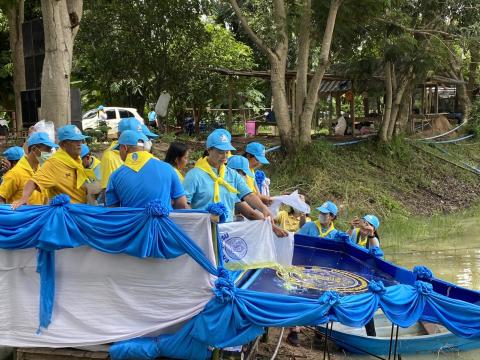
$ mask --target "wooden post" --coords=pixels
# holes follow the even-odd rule
[[[425,114],[425,84],[423,84],[422,89],[421,99],[420,114]]]
[[[352,85],[351,93],[350,106],[350,112],[352,127],[352,136],[355,136],[355,98],[353,84]]]
[[[233,82],[231,76],[229,76],[228,79],[229,87],[228,85],[229,90],[228,97],[228,111],[227,124],[227,128],[230,133],[232,132],[233,122],[233,110],[232,112],[233,104]]]
[[[335,102],[336,118],[339,118],[341,115],[341,94],[337,93],[335,96]]]
[[[437,83],[435,86],[435,114],[438,114],[439,112],[439,87]]]

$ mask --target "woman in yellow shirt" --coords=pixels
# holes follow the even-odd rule
[[[184,179],[183,173],[188,163],[189,157],[189,149],[187,145],[183,143],[177,142],[172,142],[167,152],[165,158],[165,162],[169,163],[174,169],[178,175],[181,182],[183,183]]]

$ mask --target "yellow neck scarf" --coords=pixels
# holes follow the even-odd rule
[[[255,182],[255,178],[248,175],[246,175],[246,183],[250,190],[253,192],[258,194],[258,190]],[[255,174],[255,170],[250,168],[250,171],[254,174]]]
[[[76,175],[76,185],[79,189],[85,182],[88,178],[82,163],[80,157],[77,157],[77,159],[72,158],[67,152],[60,148],[52,155],[51,159],[56,159],[68,167],[75,169]]]
[[[176,172],[180,180],[180,182],[182,182],[183,184],[184,178],[184,177],[182,173],[178,169],[174,167],[174,169]]]
[[[201,158],[196,162],[195,167],[200,169],[208,174],[212,179],[214,183],[214,202],[220,202],[220,190],[219,186],[221,185],[225,187],[229,192],[237,194],[240,192],[236,189],[226,181],[224,179],[225,174],[226,170],[226,165],[222,164],[219,170],[219,175],[217,176],[208,162],[207,157],[203,157],[205,158]]]
[[[136,172],[140,171],[143,166],[151,159],[155,157],[150,153],[146,151],[139,151],[128,154],[126,159],[124,163],[124,165],[128,167]]]
[[[320,220],[317,220],[314,222],[317,227],[319,231],[319,235],[322,239],[323,238],[327,237],[329,233],[330,233],[334,230],[335,230],[334,224],[332,223],[327,231],[323,232],[322,227],[319,221]]]
[[[363,247],[367,247],[368,237],[363,238],[363,239],[361,238],[360,229],[358,228],[355,229],[356,233],[356,240],[357,244]]]
[[[94,171],[96,167],[100,165],[100,160],[99,160],[95,157],[93,157],[93,162],[91,167],[89,168],[85,168],[85,171],[89,180],[94,181],[98,180],[97,179]]]

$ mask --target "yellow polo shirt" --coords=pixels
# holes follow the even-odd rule
[[[113,172],[123,165],[123,162],[121,158],[118,150],[112,150],[117,145],[118,141],[113,141],[109,148],[106,149],[103,153],[100,165],[101,181],[101,185],[102,189],[106,189],[110,177]]]
[[[20,199],[22,196],[25,184],[34,176],[34,172],[26,157],[22,157],[15,166],[4,175],[2,184],[0,186],[0,196],[5,199],[6,203],[10,204],[15,201]],[[40,192],[35,190],[30,197],[27,204],[32,205],[43,205],[47,199],[46,192]]]
[[[32,179],[42,191],[47,190],[50,198],[63,193],[69,196],[72,203],[86,203],[87,201],[86,191],[84,187],[77,188],[77,178],[76,169],[68,166],[56,158],[52,157],[45,162],[34,175]],[[81,162],[79,158],[77,162]]]

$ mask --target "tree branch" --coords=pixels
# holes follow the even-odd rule
[[[252,40],[259,48],[262,51],[269,57],[274,57],[274,53],[265,43],[253,30],[249,25],[247,20],[243,14],[236,0],[229,0],[230,3],[235,13],[239,19],[242,26],[244,30],[249,36]]]

